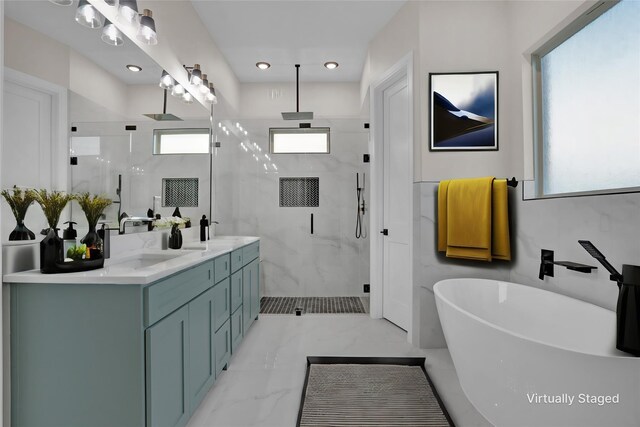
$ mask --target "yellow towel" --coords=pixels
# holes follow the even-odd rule
[[[471,245],[483,246],[479,247],[468,246],[468,242],[463,244],[467,246],[456,246],[448,241],[450,221],[448,219],[449,192],[452,181],[446,180],[440,182],[438,190],[438,251],[447,253],[447,257],[453,257],[484,260],[489,261],[493,258],[504,260],[511,260],[509,227],[508,218],[508,195],[506,179],[492,179],[490,214],[487,216],[487,188],[488,178],[478,178],[474,184],[482,186],[481,197],[473,197],[468,200],[463,198],[456,202],[463,206],[462,211],[470,216],[463,220],[461,230],[451,232],[466,234],[463,239],[479,239]],[[491,242],[487,245],[486,230],[487,217],[490,217]],[[473,206],[472,199],[482,202],[475,207],[481,209],[484,213],[478,217]],[[475,222],[480,218],[481,222],[470,227],[470,222]],[[460,245],[460,240],[455,236],[453,242]],[[472,184],[470,180],[462,180],[464,184]],[[454,185],[454,192],[462,188]],[[482,232],[474,235],[473,230]],[[473,229],[469,234],[469,228]]]
[[[453,180],[449,183],[447,195],[447,248],[446,253],[448,257],[464,258],[491,261],[492,226],[492,187],[493,177]]]
[[[447,201],[448,187],[450,182],[448,179],[440,182],[438,189],[438,210],[437,214],[438,234],[438,251],[445,252],[447,248]]]
[[[493,181],[492,214],[492,254],[493,258],[510,261],[511,260],[510,241],[508,214],[508,192],[506,179],[497,179]]]

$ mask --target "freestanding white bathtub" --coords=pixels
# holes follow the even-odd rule
[[[523,426],[557,427],[582,426],[640,427],[640,360],[615,349],[615,312],[555,293],[513,283],[479,279],[452,279],[440,281],[434,286],[437,308],[451,356],[462,387],[467,397],[483,416],[496,426],[518,427]],[[604,282],[602,286],[615,286]]]

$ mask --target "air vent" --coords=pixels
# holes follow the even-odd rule
[[[199,178],[162,178],[163,196],[164,194],[162,207],[198,207],[198,192]]]
[[[280,178],[280,207],[319,207],[319,177],[288,177],[286,178]]]

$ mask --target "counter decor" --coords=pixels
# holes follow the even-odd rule
[[[16,220],[17,224],[13,231],[9,234],[9,241],[34,240],[36,235],[24,225],[24,220],[28,209],[35,199],[35,192],[30,189],[23,190],[14,185],[13,190],[2,190],[1,194],[5,199],[9,205]]]
[[[74,198],[80,206],[84,212],[87,220],[89,231],[80,241],[90,249],[98,249],[102,255],[103,252],[103,242],[96,230],[96,227],[101,215],[108,206],[112,204],[112,200],[106,198],[98,195],[92,196],[87,192],[74,195]]]
[[[57,234],[57,226],[62,211],[70,200],[72,196],[63,192],[55,191],[49,191],[42,189],[34,192],[36,202],[40,205],[47,220],[49,227],[48,231],[44,239],[40,243],[40,269],[42,273],[48,274],[58,272],[57,264],[63,263],[64,259],[63,248],[63,241]]]

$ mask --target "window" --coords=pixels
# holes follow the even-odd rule
[[[153,154],[208,154],[210,145],[210,132],[208,128],[196,129],[179,128],[179,129],[154,129]]]
[[[269,132],[270,138],[270,148],[272,153],[277,154],[285,154],[283,153],[294,154],[329,153],[330,141],[330,128],[326,127],[309,127],[305,128],[270,128]]]
[[[640,169],[640,1],[624,0],[616,3],[601,2],[556,36],[533,55],[536,141],[536,194],[541,197],[576,193],[605,193],[640,190]]]

